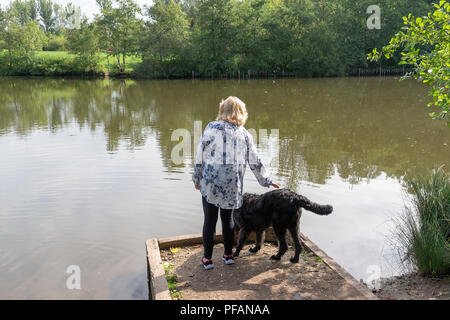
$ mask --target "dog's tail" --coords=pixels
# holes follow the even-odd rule
[[[305,197],[301,195],[297,195],[297,205],[307,210],[315,213],[319,215],[328,215],[333,212],[333,207],[330,205],[320,205],[311,201]]]

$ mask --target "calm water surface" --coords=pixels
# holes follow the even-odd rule
[[[182,166],[171,162],[171,151],[178,141],[171,141],[172,132],[179,127],[193,131],[194,121],[202,121],[203,126],[216,117],[219,100],[235,94],[247,103],[250,119],[245,127],[256,129],[279,129],[279,165],[269,167],[275,181],[321,203],[330,203],[336,208],[332,216],[322,217],[304,211],[300,230],[358,279],[370,277],[372,265],[379,266],[383,276],[400,272],[387,242],[391,218],[401,212],[404,201],[404,181],[412,175],[446,164],[448,169],[450,132],[445,123],[430,120],[426,106],[428,99],[425,88],[413,81],[399,82],[396,78],[223,81],[124,81],[2,78],[0,85],[0,299],[26,298],[147,299],[145,240],[151,237],[162,237],[201,232],[202,220],[201,199],[191,182],[192,157],[186,154]],[[77,264],[81,269],[81,290],[68,290],[66,268]],[[261,193],[267,190],[259,186],[251,172],[247,169],[245,191]],[[267,154],[271,144],[258,147],[262,155]]]

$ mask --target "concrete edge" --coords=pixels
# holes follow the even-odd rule
[[[304,246],[318,257],[329,267],[345,280],[348,284],[354,288],[364,297],[369,300],[378,300],[378,298],[365,286],[359,282],[342,267],[315,244],[307,237],[300,233],[300,240]],[[151,283],[151,277],[149,283],[149,288],[156,287],[152,291],[157,292],[167,287],[167,293],[170,300],[170,295],[168,290],[167,281],[166,281],[159,250],[166,250],[172,247],[181,247],[199,244],[202,244],[202,234],[189,234],[191,235],[176,236],[174,237],[162,238],[158,240],[154,239],[147,240],[157,241],[156,246],[158,251],[151,253],[158,256],[159,262],[161,266],[165,287],[159,284],[153,285]],[[265,241],[276,242],[277,240],[272,228],[266,229]],[[215,241],[217,243],[222,241],[222,233],[217,233]],[[159,300],[167,300],[160,298],[163,296],[156,295],[154,299],[152,293],[152,299]],[[254,241],[255,237],[253,232],[249,237],[248,241]],[[155,249],[155,243],[151,246]],[[147,256],[149,256],[149,252],[147,249]],[[150,259],[147,260],[151,266]],[[291,240],[289,236],[287,240]],[[148,244],[146,248],[150,248]]]
[[[158,243],[158,239],[153,238],[146,241],[147,260],[148,268],[148,283],[150,292],[149,297],[153,300],[171,300],[170,294],[160,253],[160,249]]]
[[[329,256],[308,238],[300,233],[300,239],[304,246],[305,246],[312,252],[317,256],[327,265],[344,279],[347,283],[358,291],[364,297],[369,300],[378,300],[378,298],[364,285],[359,282],[350,274],[333,259]]]

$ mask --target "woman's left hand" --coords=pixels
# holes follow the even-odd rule
[[[196,190],[200,190],[200,186],[196,184],[195,183],[195,188]]]

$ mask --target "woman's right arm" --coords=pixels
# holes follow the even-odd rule
[[[247,132],[247,147],[248,153],[247,160],[250,168],[254,174],[258,181],[261,186],[266,187],[275,186],[273,187],[278,187],[277,185],[273,184],[259,156],[251,134]]]

